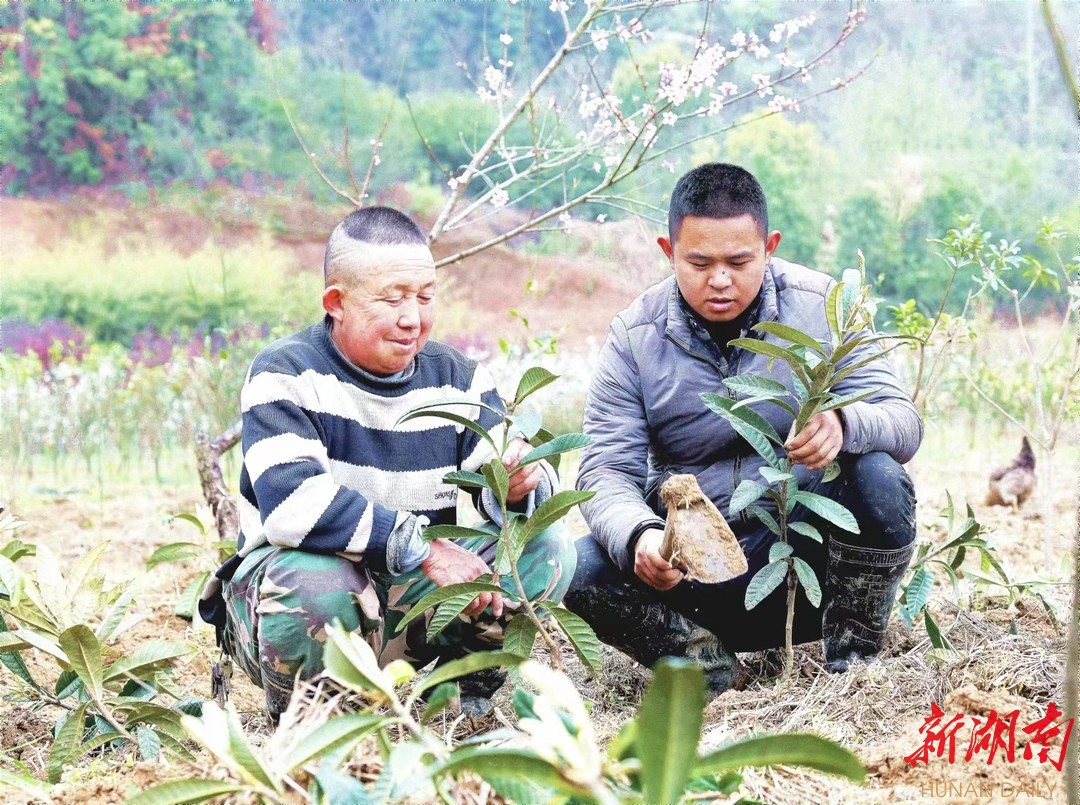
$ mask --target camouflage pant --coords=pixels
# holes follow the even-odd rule
[[[457,618],[430,642],[425,638],[431,611],[413,621],[398,635],[397,626],[411,607],[436,587],[419,569],[398,577],[370,572],[366,565],[337,556],[264,546],[247,556],[224,588],[227,617],[224,646],[246,674],[265,691],[272,710],[288,701],[294,678],[309,679],[323,670],[324,627],[337,618],[347,630],[363,633],[383,664],[403,658],[419,668],[437,657],[445,660],[501,646],[505,623],[515,610],[510,601],[502,618],[494,619],[489,609],[473,619]],[[576,556],[573,544],[561,524],[556,524],[528,543],[517,567],[530,600],[561,600],[575,571]],[[494,563],[496,540],[477,538],[456,543],[477,554],[490,565]],[[513,578],[508,576],[500,580],[506,590],[513,590]],[[485,523],[477,528],[495,534],[496,528]]]

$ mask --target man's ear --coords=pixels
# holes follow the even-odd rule
[[[770,258],[780,244],[782,237],[780,231],[774,230],[769,235],[766,241],[766,256]]]
[[[344,297],[343,290],[339,285],[330,285],[324,291],[322,297],[322,304],[324,309],[331,317],[335,322],[341,322],[343,315],[343,301]]]
[[[672,245],[668,239],[662,236],[657,238],[657,242],[663,252],[669,261],[673,261],[673,249]]]

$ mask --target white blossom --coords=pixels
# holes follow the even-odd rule
[[[678,120],[678,116],[675,112],[671,111],[667,111],[663,114],[662,119],[663,125],[668,126],[674,126]]]
[[[513,37],[507,33],[502,33],[499,38],[500,42],[505,46],[509,46],[513,41]]]
[[[608,32],[604,31],[592,30],[590,33],[591,41],[593,45],[598,51],[603,52],[607,50],[608,46]]]
[[[496,208],[504,207],[509,201],[509,194],[503,187],[496,187],[491,193],[489,201]]]

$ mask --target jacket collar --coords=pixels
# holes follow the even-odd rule
[[[664,334],[688,347],[696,342],[702,345],[711,345],[712,341],[708,333],[692,314],[681,296],[676,279],[672,277],[667,306],[667,322]],[[777,301],[776,283],[774,275],[774,264],[770,259],[763,276],[762,289],[753,305],[749,316],[746,321],[743,337],[761,337],[750,330],[753,325],[763,321],[776,321],[779,316]]]

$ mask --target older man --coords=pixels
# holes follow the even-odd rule
[[[482,538],[459,543],[423,539],[426,525],[455,523],[458,487],[442,483],[445,474],[456,469],[474,471],[491,458],[490,447],[471,430],[440,419],[422,418],[396,425],[403,415],[418,405],[451,397],[475,399],[475,408],[455,408],[487,430],[497,424],[501,402],[489,372],[448,346],[429,339],[436,308],[436,268],[422,232],[407,216],[383,206],[352,212],[331,233],[324,260],[323,321],[267,347],[255,359],[242,392],[243,441],[238,552],[218,572],[202,601],[203,618],[218,625],[223,645],[255,683],[264,688],[269,715],[276,718],[287,705],[296,677],[307,679],[323,670],[324,626],[335,618],[366,636],[384,661],[402,657],[417,665],[500,645],[505,602],[499,594],[482,594],[433,642],[425,638],[425,619],[416,619],[400,637],[393,633],[406,611],[435,587],[470,581],[490,573],[496,541]],[[520,563],[529,596],[560,599],[573,573],[575,552],[561,531],[551,530],[530,543]],[[508,503],[528,513],[551,494],[557,480],[552,469],[541,461],[512,474]],[[484,713],[503,675],[488,671],[461,680],[463,709]],[[519,438],[501,459],[511,471],[530,447]],[[490,522],[499,520],[493,499],[477,496],[478,509]]]
[[[704,494],[725,514],[734,491],[745,478],[759,482],[764,459],[724,421],[701,403],[702,392],[729,393],[722,380],[742,374],[762,375],[793,389],[794,380],[784,363],[730,344],[733,339],[759,336],[751,329],[757,322],[780,321],[828,344],[825,301],[834,282],[829,276],[775,257],[782,234],[769,230],[765,194],[753,175],[734,165],[706,164],[680,178],[670,200],[668,237],[657,240],[674,274],[646,291],[613,320],[585,406],[584,431],[594,439],[583,455],[577,487],[597,494],[581,508],[593,533],[578,542],[578,568],[564,603],[592,623],[600,638],[648,665],[664,655],[690,655],[703,662],[711,690],[719,694],[735,681],[735,651],[759,650],[783,644],[787,593],[783,585],[748,613],[743,603],[748,582],[769,560],[775,536],[744,510],[729,522],[747,556],[749,571],[728,582],[706,584],[690,579],[660,555],[665,512],[656,492],[672,474],[695,474]],[[789,513],[789,521],[809,520],[824,536],[824,545],[811,539],[809,528],[789,536],[795,552],[824,578],[823,610],[816,610],[800,593],[793,626],[796,643],[824,637],[825,658],[831,670],[844,671],[852,660],[872,658],[880,649],[901,576],[913,551],[915,502],[911,481],[901,465],[913,456],[923,435],[920,417],[885,360],[871,360],[834,389],[838,394],[869,394],[846,408],[818,413],[784,445],[801,488],[829,496],[851,510],[860,528],[857,535],[831,526],[800,506]],[[782,434],[791,432],[794,416],[776,406],[750,404]],[[826,482],[823,471],[836,458],[842,470],[838,479]],[[846,358],[848,366],[872,354],[868,346]]]

